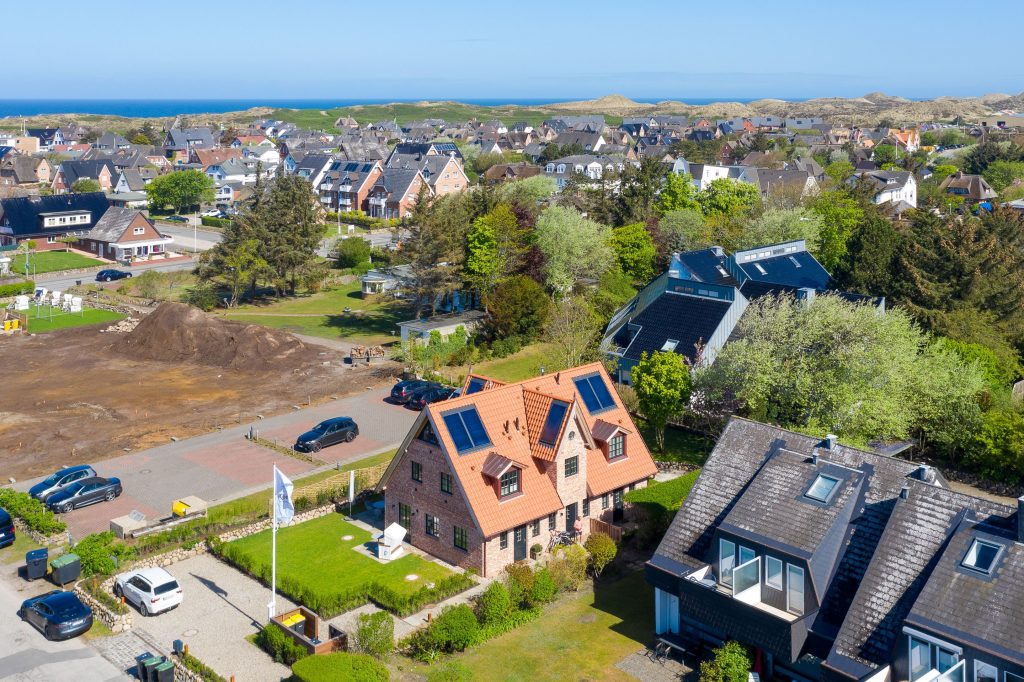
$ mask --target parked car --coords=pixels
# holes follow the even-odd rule
[[[132,273],[114,269],[105,269],[98,272],[96,276],[96,281],[108,282],[128,278],[132,278]]]
[[[11,515],[5,510],[0,507],[0,549],[13,544],[16,538],[16,530]]]
[[[135,605],[143,616],[147,616],[174,609],[182,603],[183,599],[182,589],[174,577],[163,568],[155,567],[128,572],[117,576],[113,589],[116,596],[124,596],[125,600]]]
[[[93,612],[72,592],[56,590],[31,598],[23,602],[18,611],[18,616],[39,630],[48,640],[60,640],[72,638],[88,631],[91,627],[93,620]]]
[[[202,213],[202,217],[221,217],[225,214],[219,209],[211,209]]]
[[[96,476],[77,481],[51,494],[46,501],[47,506],[53,511],[63,513],[81,507],[104,501],[111,501],[122,493],[122,487],[119,479],[115,477],[105,478]]]
[[[406,403],[406,407],[417,410],[421,410],[427,405],[436,402],[438,402],[452,398],[456,391],[451,388],[442,386],[440,387],[431,387],[415,392]]]
[[[322,448],[342,442],[351,442],[359,434],[358,425],[349,417],[337,417],[323,421],[297,438],[294,449],[301,452],[317,452]]]
[[[77,481],[98,476],[95,471],[90,465],[77,465],[59,470],[28,490],[30,496],[41,501],[46,502],[49,496],[55,492]]]
[[[182,216],[176,215],[166,217],[162,219],[169,222],[187,223],[188,219]]]
[[[434,387],[440,387],[439,383],[422,380],[417,380],[407,380],[398,382],[392,389],[390,395],[391,401],[398,404],[405,404],[411,398],[413,394],[421,390]]]

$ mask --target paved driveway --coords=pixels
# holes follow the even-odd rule
[[[177,609],[147,618],[135,615],[134,628],[142,630],[158,643],[170,649],[172,641],[179,639],[188,645],[190,651],[226,679],[233,675],[235,679],[258,682],[278,682],[291,674],[288,667],[278,664],[245,638],[258,632],[258,626],[268,621],[269,590],[251,578],[210,556],[201,555],[167,567],[183,588],[184,601]],[[295,607],[291,602],[278,595],[277,602],[278,613]]]
[[[101,476],[118,476],[125,492],[117,499],[70,512],[63,516],[75,538],[109,529],[109,520],[137,510],[153,520],[168,515],[173,501],[193,494],[212,504],[235,498],[271,486],[273,463],[292,478],[314,468],[312,464],[292,458],[245,440],[250,423],[98,462],[93,465]],[[416,412],[384,402],[390,390],[383,388],[253,422],[262,437],[289,445],[295,442],[296,436],[322,420],[334,416],[352,416],[360,427],[360,436],[350,444],[340,444],[321,451],[317,457],[331,463],[353,461],[398,446],[416,417]],[[24,491],[40,478],[19,482],[15,487]]]

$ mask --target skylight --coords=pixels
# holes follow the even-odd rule
[[[810,499],[823,503],[828,501],[839,482],[838,479],[819,474],[805,494]]]
[[[1000,545],[975,538],[962,562],[963,566],[970,569],[985,573],[990,573],[1001,549]]]
[[[483,390],[485,386],[485,380],[478,377],[474,377],[470,379],[467,387],[466,394],[467,395],[479,392]]]
[[[673,339],[667,339],[663,345],[660,351],[667,352],[674,352],[679,342],[680,341]]]
[[[568,408],[568,404],[558,401],[553,401],[550,407],[539,439],[541,443],[548,445],[554,445],[562,426]]]
[[[444,415],[443,419],[459,454],[490,445],[490,440],[475,408],[471,407],[464,410]]]
[[[754,263],[754,266],[761,275],[767,275],[767,273],[765,269],[759,264],[761,263]]]
[[[589,413],[593,414],[614,407],[615,403],[605,383],[599,374],[594,374],[573,379],[578,393],[583,400]]]

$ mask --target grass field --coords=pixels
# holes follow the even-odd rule
[[[714,445],[713,441],[705,437],[695,433],[667,426],[665,436],[665,452],[657,451],[654,429],[638,420],[640,431],[651,452],[655,459],[663,461],[671,461],[688,463],[700,466],[703,464]]]
[[[642,571],[615,582],[582,589],[579,593],[566,596],[550,607],[537,619],[452,658],[471,670],[476,682],[519,682],[577,680],[616,682],[635,679],[614,667],[618,661],[649,643],[653,635],[654,609],[653,589],[645,583]]]
[[[437,582],[451,574],[448,570],[435,563],[426,561],[416,555],[408,554],[384,565],[353,549],[372,540],[370,533],[345,521],[336,513],[279,530],[277,540],[277,572],[279,580],[288,578],[307,587],[314,592],[334,592],[341,588],[352,591],[373,581],[386,586],[401,594],[411,594],[428,583]],[[230,543],[259,565],[270,561],[271,531],[265,531]],[[407,576],[416,576],[411,581]]]
[[[11,545],[4,549],[0,550],[0,563],[9,564],[24,561],[25,554],[29,551],[41,548],[41,546],[34,542],[28,534],[17,530],[15,542]]]
[[[62,329],[102,323],[108,323],[123,319],[125,316],[119,313],[101,309],[89,308],[83,308],[82,313],[68,313],[52,308],[52,317],[48,315],[49,307],[37,308],[33,306],[28,312],[28,319],[27,330],[31,333],[44,333]]]
[[[485,361],[473,366],[473,372],[504,382],[512,382],[524,380],[539,375],[541,366],[545,366],[545,359],[547,348],[544,344],[538,343],[527,346],[516,353],[506,357]]]
[[[74,252],[52,251],[43,251],[29,255],[29,275],[97,266],[104,262]],[[12,257],[11,269],[13,273],[25,273],[25,257],[24,254]]]
[[[413,313],[408,305],[391,299],[364,300],[360,295],[361,285],[357,279],[351,283],[313,294],[240,306],[225,313],[227,317],[243,322],[258,324],[329,339],[344,339],[366,344],[384,344],[398,339],[398,322],[409,319]],[[349,313],[344,312],[345,307],[352,309]]]

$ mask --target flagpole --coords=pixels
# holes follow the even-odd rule
[[[269,606],[270,616],[271,620],[276,614],[276,543],[277,521],[277,511],[276,494],[272,514],[272,588],[271,600]],[[276,493],[277,474],[276,462],[274,465],[274,489]]]

